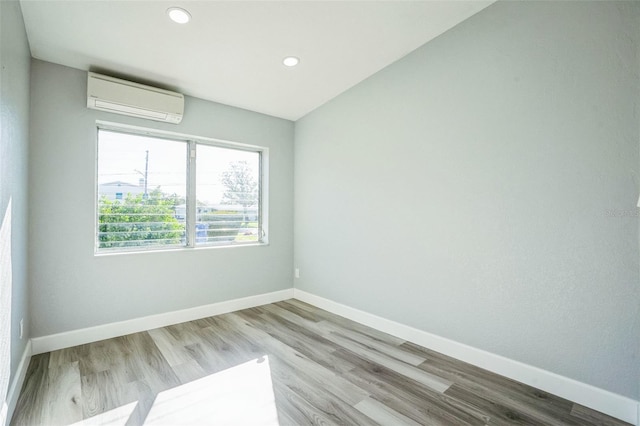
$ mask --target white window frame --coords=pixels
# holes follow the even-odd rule
[[[192,135],[146,128],[104,121],[96,121],[95,144],[95,176],[94,187],[95,191],[94,202],[95,215],[94,230],[94,256],[130,253],[143,253],[159,251],[194,250],[213,248],[221,248],[269,245],[268,219],[269,181],[269,148],[261,146]],[[160,246],[151,247],[147,246],[133,247],[99,248],[99,211],[98,204],[99,196],[98,185],[99,173],[98,166],[99,154],[98,147],[100,130],[165,139],[187,143],[186,169],[187,175],[185,203],[186,201],[185,240],[185,245],[164,247]],[[258,241],[238,242],[232,241],[201,243],[196,244],[196,158],[198,145],[205,145],[259,153],[259,195],[258,206],[259,236]]]

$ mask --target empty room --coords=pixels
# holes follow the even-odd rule
[[[328,1],[0,0],[0,425],[640,425],[640,1]]]

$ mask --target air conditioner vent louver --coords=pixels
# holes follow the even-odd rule
[[[184,96],[178,93],[89,72],[87,90],[87,107],[93,109],[125,115],[177,124],[182,120],[184,108]]]

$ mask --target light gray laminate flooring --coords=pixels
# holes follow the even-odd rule
[[[385,425],[620,425],[624,423],[582,406],[383,333],[295,300],[277,303],[33,356],[11,424],[16,425],[304,425],[310,424]]]

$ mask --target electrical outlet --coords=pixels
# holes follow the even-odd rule
[[[24,319],[21,319],[20,322],[19,327],[20,325],[20,339],[23,339],[24,335]]]
[[[300,278],[300,272],[299,268],[295,268],[295,271],[294,272],[295,278]]]

